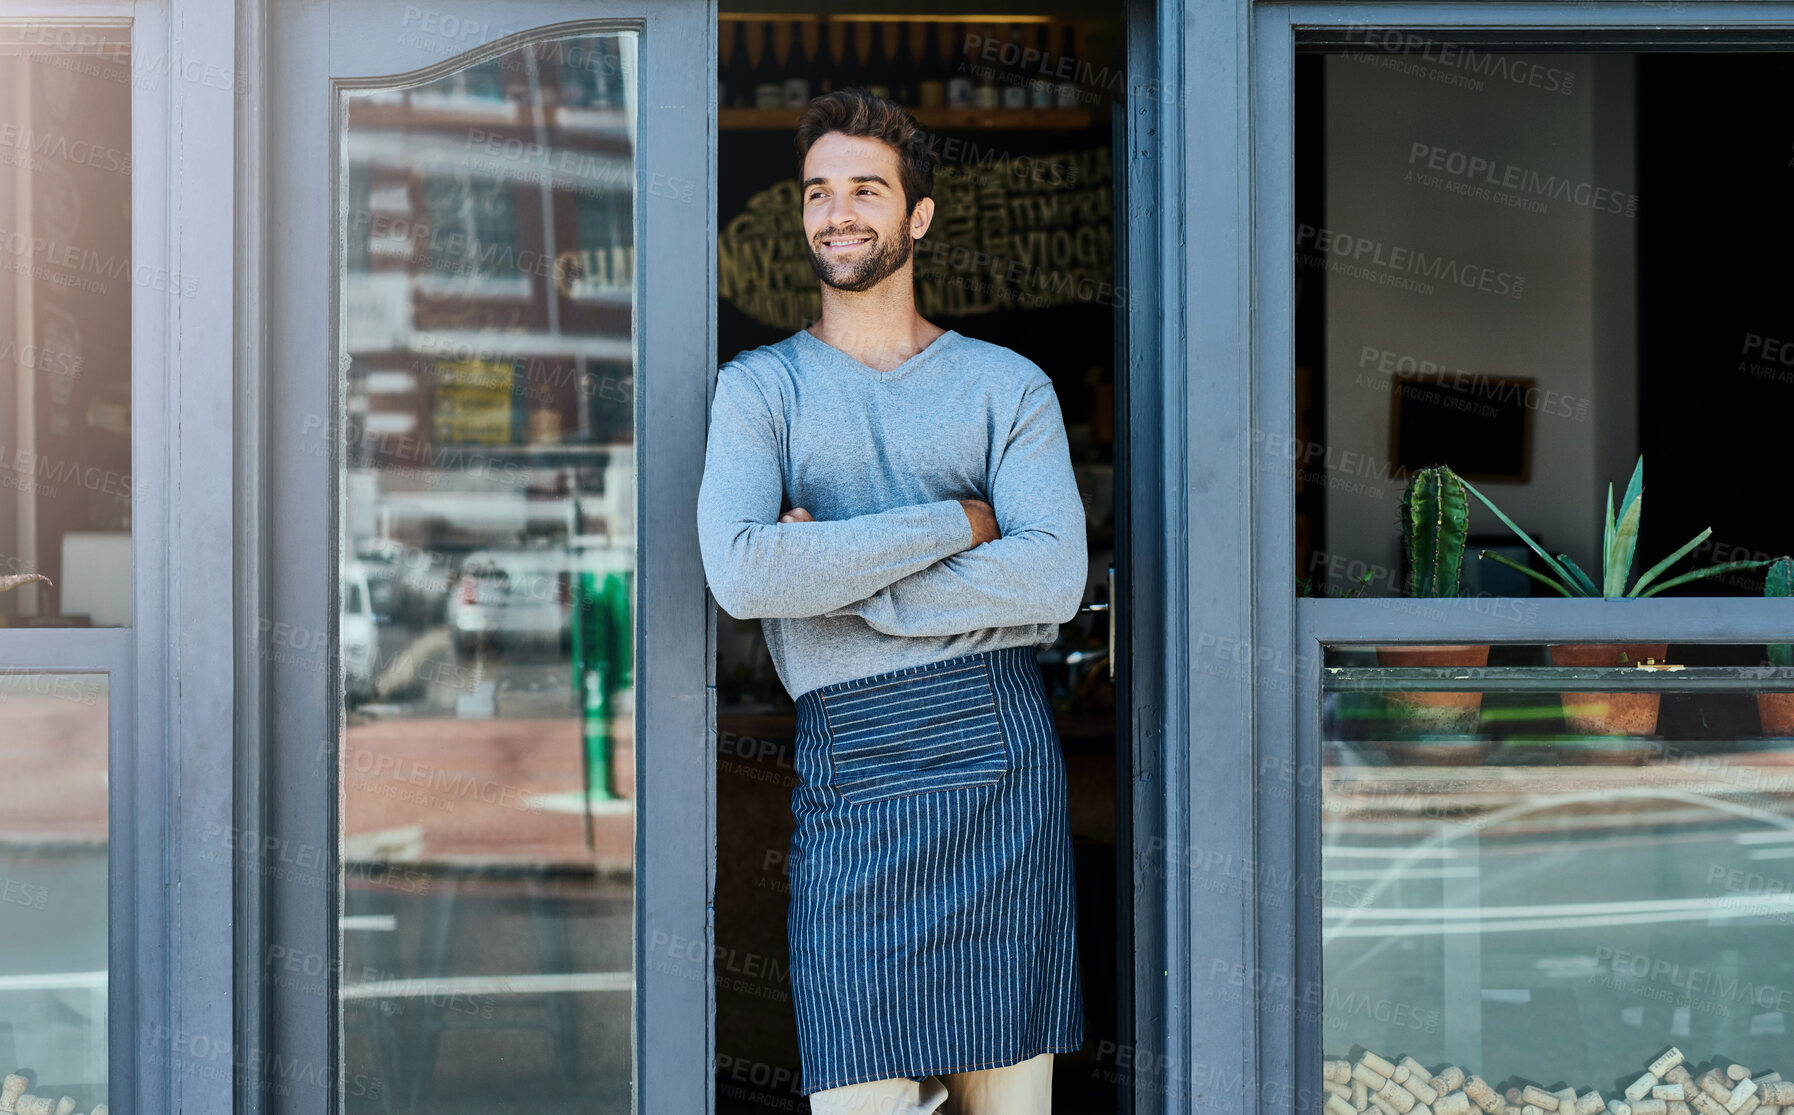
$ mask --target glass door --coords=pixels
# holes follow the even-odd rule
[[[708,624],[693,514],[711,366],[709,104],[714,85],[689,59],[711,56],[702,6],[400,4],[321,4],[277,26],[272,344],[270,614],[262,634],[273,677],[266,838],[259,842],[268,910],[261,954],[242,961],[259,973],[271,1038],[258,1093],[268,1110],[443,1113],[511,1107],[608,1112],[708,1110],[711,1005]]]

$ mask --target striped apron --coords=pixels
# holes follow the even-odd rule
[[[1083,1010],[1075,944],[1074,890],[1063,757],[1032,646],[978,653],[821,687],[797,698],[796,770],[802,782],[794,792],[788,932],[804,1094],[868,1080],[935,1075],[1009,1065],[1045,1052],[1072,1052],[1082,1046]]]

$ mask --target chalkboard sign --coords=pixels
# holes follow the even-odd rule
[[[1405,471],[1444,463],[1469,480],[1529,481],[1532,407],[1537,400],[1533,380],[1521,378],[1500,379],[1483,376],[1442,377],[1397,375],[1393,379],[1392,455],[1397,466]]]

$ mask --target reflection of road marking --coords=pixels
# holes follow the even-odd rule
[[[1346,925],[1332,926],[1326,930],[1326,939],[1357,937],[1394,938],[1416,936],[1501,933],[1708,920],[1708,925],[1721,924],[1730,919],[1769,916],[1794,908],[1794,894],[1755,898],[1725,897],[1683,900],[1527,907],[1490,907],[1446,910],[1422,909],[1323,911],[1331,917],[1354,912],[1360,918],[1386,917],[1397,924]],[[1586,916],[1565,916],[1552,911],[1595,911]]]
[[[1764,860],[1794,858],[1794,846],[1785,848],[1772,848],[1751,850],[1747,854],[1747,858],[1751,860]]]
[[[388,932],[396,931],[397,925],[396,915],[355,915],[341,917],[338,922],[344,931],[365,931]]]
[[[1481,874],[1480,868],[1473,865],[1457,866],[1419,867],[1406,870],[1401,874],[1404,879],[1428,878],[1457,878],[1476,877]],[[1387,874],[1386,868],[1369,868],[1357,869],[1327,868],[1324,872],[1324,877],[1327,882],[1373,879],[1383,879]]]
[[[0,991],[35,990],[106,989],[108,985],[108,971],[102,970],[87,972],[28,974],[0,976]]]
[[[1735,896],[1727,896],[1621,902],[1514,906],[1389,908],[1353,907],[1328,912],[1343,915],[1347,909],[1355,910],[1358,918],[1369,919],[1424,921],[1598,915],[1639,912],[1685,912],[1705,914],[1723,906],[1739,906],[1767,912],[1794,907],[1794,893],[1750,897],[1742,900]]]
[[[434,997],[449,994],[484,995],[607,992],[634,990],[633,973],[626,971],[608,971],[559,974],[535,974],[504,976],[479,976],[380,980],[344,985],[339,992],[342,999]]]
[[[524,794],[525,807],[548,812],[576,814],[588,812],[594,815],[619,814],[631,813],[634,809],[634,799],[587,799],[583,793],[574,791],[552,794]]]
[[[1741,845],[1758,844],[1785,843],[1794,842],[1794,831],[1773,831],[1769,832],[1752,832],[1735,834],[1733,838],[1734,842]]]
[[[1445,859],[1458,858],[1465,854],[1454,848],[1376,847],[1366,846],[1332,845],[1321,848],[1323,856],[1396,859],[1422,859],[1426,858]]]

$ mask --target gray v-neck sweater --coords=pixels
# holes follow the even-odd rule
[[[949,331],[895,369],[881,373],[803,331],[775,344],[742,353],[719,370],[698,504],[699,541],[710,588],[720,608],[738,618],[760,618],[778,676],[793,698],[823,685],[991,649],[1051,642],[1081,603],[1088,570],[1084,512],[1072,470],[1063,423],[1051,382],[1035,364],[1007,349]],[[1002,538],[975,547],[960,498],[980,498],[992,504]],[[795,506],[807,509],[817,522],[780,524],[778,516]]]

